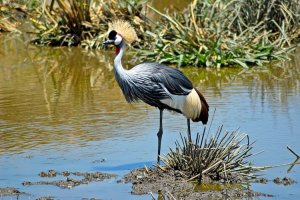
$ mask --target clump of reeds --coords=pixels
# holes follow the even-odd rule
[[[201,181],[204,176],[208,177],[212,180],[216,180],[217,181],[222,179],[231,182],[239,180],[243,178],[255,178],[258,171],[261,171],[265,168],[252,166],[248,158],[253,155],[251,152],[253,143],[249,143],[249,137],[245,134],[240,134],[238,130],[232,131],[233,132],[226,131],[222,133],[223,126],[220,126],[215,135],[207,134],[205,128],[202,134],[198,133],[195,141],[189,142],[187,138],[181,136],[182,144],[180,144],[177,140],[175,149],[170,148],[170,152],[163,157],[162,160],[166,167],[171,169],[178,170],[191,180],[197,180]]]
[[[285,53],[296,47],[294,46],[289,48],[300,35],[299,23],[300,19],[300,5],[296,1],[266,0],[252,0],[206,1],[194,0],[186,10],[181,13],[177,13],[170,15],[161,13],[153,8],[151,8],[163,18],[153,35],[155,41],[150,49],[146,49],[140,52],[141,59],[146,59],[161,62],[173,63],[179,66],[184,65],[194,66],[215,67],[230,65],[239,65],[246,68],[251,64],[260,65],[271,60],[282,60],[286,59]]]
[[[255,0],[245,0],[242,2],[231,5],[232,14],[230,15],[235,18],[232,18],[229,29],[233,29],[234,32],[240,33],[249,27],[258,26],[263,30],[275,34],[271,35],[274,39],[277,37],[281,37],[286,33],[288,37],[284,39],[295,39],[291,35],[295,34],[299,29],[299,22],[300,18],[299,13],[300,9],[300,5],[299,1],[295,0],[265,0],[261,1]],[[282,40],[283,44],[285,42],[289,43],[293,41],[288,41]]]
[[[54,46],[82,46],[86,48],[98,48],[102,46],[102,42],[108,29],[108,23],[116,19],[124,19],[130,20],[133,25],[138,29],[142,27],[147,28],[147,24],[141,19],[143,18],[142,9],[143,2],[134,0],[126,1],[115,0],[113,1],[101,0],[93,2],[90,0],[52,0],[50,4],[46,4],[38,10],[38,15],[32,19],[33,23],[38,31],[37,37],[34,42],[36,44]]]
[[[45,5],[38,10],[38,14],[36,18],[32,18],[32,21],[38,31],[38,38],[33,42],[36,44],[58,46],[69,45],[67,46],[78,45],[83,39],[94,37],[97,32],[99,31],[98,28],[91,23],[90,8],[90,0],[52,0],[50,5]]]

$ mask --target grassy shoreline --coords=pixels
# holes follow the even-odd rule
[[[165,28],[159,29],[155,32],[155,41],[150,49],[145,49],[139,54],[143,59],[146,58],[154,61],[174,63],[178,66],[186,65],[202,67],[240,66],[246,68],[253,65],[257,65],[261,66],[269,61],[276,60],[282,61],[288,59],[287,53],[293,50],[297,47],[299,38],[299,14],[294,13],[300,13],[300,4],[292,7],[291,3],[276,1],[277,0],[269,1],[268,0],[260,1],[253,0],[241,1],[236,0],[204,2],[195,0],[184,12],[170,15],[162,13],[152,8],[150,8],[162,17]],[[256,5],[255,9],[249,5]],[[271,7],[268,11],[264,9]]]
[[[58,46],[80,46],[87,49],[102,49],[102,42],[106,36],[108,22],[115,19],[120,18],[130,21],[137,31],[139,39],[133,46],[136,57],[141,62],[146,61],[154,61],[162,63],[174,64],[178,66],[213,67],[237,67],[248,68],[252,66],[262,66],[271,61],[283,61],[289,58],[288,53],[299,47],[300,29],[300,5],[297,1],[279,0],[228,0],[224,1],[218,0],[205,1],[195,0],[181,12],[163,13],[150,6],[147,1],[130,0],[126,1],[86,0],[51,0],[49,4],[33,4],[30,9],[28,5],[22,5],[22,11],[28,12],[27,17],[33,25],[36,38],[33,43],[37,45]],[[12,26],[8,18],[9,13],[1,12],[1,22],[3,27]],[[154,22],[147,17],[148,12],[156,13],[159,19]],[[1,6],[2,10],[10,5],[4,2]],[[16,31],[16,27],[5,31]]]

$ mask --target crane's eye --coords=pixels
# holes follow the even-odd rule
[[[111,40],[115,40],[116,38],[117,32],[113,30],[109,33],[108,38]]]

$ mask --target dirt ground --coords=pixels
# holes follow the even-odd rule
[[[39,175],[41,177],[50,177],[61,176],[66,177],[66,178],[62,180],[46,181],[36,181],[38,182],[24,181],[22,184],[26,186],[33,185],[54,185],[64,189],[65,188],[72,188],[79,185],[84,184],[88,184],[89,182],[96,181],[101,181],[105,179],[109,179],[117,176],[115,174],[111,174],[99,172],[90,173],[86,172],[85,173],[79,172],[70,172],[68,171],[58,172],[54,170],[50,170],[47,172],[40,172]],[[78,177],[80,177],[81,178],[77,179],[69,177],[70,175]]]
[[[245,187],[241,184],[235,183],[226,184],[224,181],[216,182],[211,180],[207,177],[203,177],[202,184],[197,184],[194,182],[190,182],[183,178],[179,172],[171,170],[165,171],[158,168],[152,168],[148,169],[142,168],[133,170],[128,174],[124,178],[126,183],[131,182],[132,184],[132,194],[145,194],[158,193],[162,197],[169,199],[190,199],[188,200],[201,199],[205,200],[212,199],[239,199],[251,197],[255,197],[262,196],[271,197],[272,195],[254,192]]]
[[[69,188],[69,189],[80,185],[83,184],[87,184],[91,182],[97,181],[101,181],[105,179],[109,179],[117,176],[115,174],[111,174],[99,172],[92,172],[94,173],[87,172],[81,173],[83,172],[74,172],[66,171],[60,172],[53,170],[48,170],[47,172],[43,171],[38,174],[42,178],[48,177],[48,178],[52,177],[61,176],[63,177],[63,179],[50,181],[38,181],[34,182],[30,181],[25,181],[22,183],[24,186],[37,185],[53,185],[62,188],[62,189]],[[6,187],[4,188],[0,188],[0,199],[4,196],[17,196],[17,197],[21,195],[31,195],[20,191],[16,188],[10,187]],[[41,197],[36,200],[51,200],[56,198],[50,196],[48,197]],[[71,178],[70,176],[74,177],[76,178]]]
[[[10,187],[5,187],[7,188],[0,188],[0,197],[5,196],[18,196],[22,194],[26,194],[24,192],[20,192],[18,189]]]
[[[133,170],[128,174],[124,176],[122,180],[117,180],[117,183],[132,183],[132,189],[131,193],[136,195],[147,194],[151,195],[159,193],[158,199],[170,199],[174,200],[185,199],[191,200],[200,199],[206,200],[213,199],[242,199],[252,197],[257,197],[261,196],[270,197],[273,195],[254,192],[240,183],[241,179],[238,177],[232,177],[231,183],[227,183],[223,180],[216,182],[207,177],[202,177],[202,183],[198,184],[194,182],[188,181],[184,178],[180,172],[173,170],[163,170],[163,168],[141,168]],[[99,181],[116,177],[116,174],[111,174],[99,172],[90,173],[74,172],[66,171],[60,172],[53,170],[39,172],[40,178],[62,176],[64,179],[49,181],[36,181],[38,182],[24,181],[22,184],[26,186],[35,185],[53,185],[63,189],[68,188],[72,188],[82,184],[87,184],[94,181]],[[267,184],[272,181],[276,184],[281,184],[286,186],[295,183],[295,181],[288,177],[280,178],[278,177],[273,180],[268,180],[264,178],[259,179],[255,182]],[[16,189],[18,188],[7,187],[5,188],[0,188],[0,197],[7,196],[12,196],[29,195]],[[46,200],[53,199],[52,197],[43,197],[39,200]]]

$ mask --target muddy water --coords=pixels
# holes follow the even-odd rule
[[[141,103],[128,105],[114,79],[112,64],[113,51],[85,51],[79,48],[52,48],[31,46],[28,42],[29,38],[23,35],[0,35],[0,187],[15,187],[30,195],[23,195],[18,199],[34,199],[44,196],[53,196],[59,199],[78,199],[85,198],[108,199],[150,199],[151,195],[135,196],[130,194],[130,184],[118,184],[118,180],[131,169],[154,163],[156,158],[158,121],[159,117],[158,110]],[[247,132],[252,140],[257,140],[254,151],[263,153],[251,158],[256,165],[272,165],[292,162],[295,158],[285,147],[289,145],[300,154],[300,58],[298,51],[291,62],[273,65],[266,69],[254,69],[246,71],[239,69],[204,69],[184,68],[184,72],[205,95],[210,105],[212,115],[215,108],[216,110],[211,131],[215,131],[218,125],[224,124],[225,129],[232,130],[240,127],[241,132]],[[101,171],[118,174],[117,178],[78,186],[72,189],[62,189],[52,186],[22,186],[22,181],[40,181],[45,179],[38,176],[38,172],[50,170],[62,171]],[[289,186],[271,184],[253,184],[251,189],[275,195],[277,199],[299,199],[300,166],[296,166],[287,174],[288,167],[275,168],[267,171],[265,176],[270,180],[279,177],[289,176],[299,183]],[[164,117],[163,154],[173,145],[175,140],[179,138],[179,133],[186,134],[186,120],[182,116],[165,112]],[[202,125],[193,123],[191,128],[194,133],[203,129]],[[129,68],[134,63],[127,61],[125,66]]]

